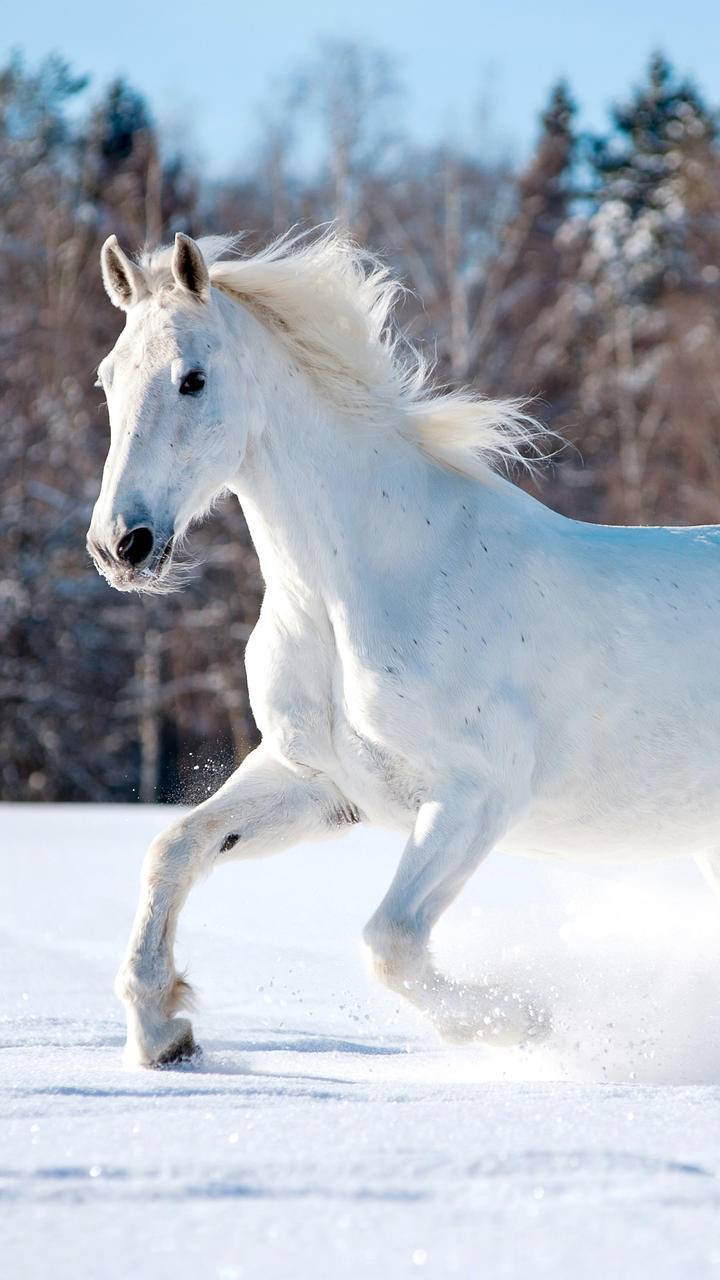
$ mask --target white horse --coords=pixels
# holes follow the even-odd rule
[[[128,1017],[127,1064],[154,1065],[186,1057],[196,1050],[189,1020],[175,1016],[191,994],[172,961],[177,918],[193,882],[220,861],[269,855],[300,841],[336,835],[359,820],[401,830],[408,839],[393,881],[364,933],[377,977],[415,1003],[450,1039],[520,1040],[539,1028],[529,1008],[493,1010],[487,991],[457,987],[434,966],[428,947],[432,926],[485,856],[500,842],[505,851],[566,856],[704,853],[710,878],[720,887],[720,529],[599,528],[560,517],[496,474],[492,463],[517,456],[533,426],[513,403],[428,392],[422,365],[393,338],[388,319],[396,288],[381,267],[330,233],[312,242],[284,240],[256,256],[226,260],[232,241],[176,238],[174,246],[131,263],[111,236],[101,254],[109,298],[127,313],[125,330],[99,369],[110,412],[111,444],[87,541],[99,570],[120,590],[159,591],[172,583],[178,541],[221,490],[231,489],[243,506],[264,574],[267,593],[245,657],[252,706],[263,741],[216,794],[160,834],[147,851],[137,916],[116,987]]]

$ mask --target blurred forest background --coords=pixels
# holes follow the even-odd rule
[[[717,112],[657,54],[613,113],[603,136],[577,135],[571,90],[558,83],[539,118],[537,148],[520,172],[480,135],[473,153],[451,145],[425,150],[403,132],[395,68],[381,52],[338,43],[320,48],[316,64],[293,76],[259,124],[255,157],[234,180],[208,183],[194,163],[162,145],[143,96],[120,80],[84,110],[86,83],[58,58],[28,70],[18,56],[0,73],[0,327],[2,338],[0,457],[0,799],[197,801],[222,780],[255,739],[244,682],[243,649],[258,610],[263,584],[237,502],[228,500],[208,527],[194,533],[205,567],[181,595],[147,599],[116,594],[97,575],[83,548],[107,446],[107,422],[94,369],[116,338],[122,320],[103,294],[98,265],[99,246],[114,231],[126,250],[166,240],[178,229],[193,235],[246,229],[249,251],[295,224],[310,226],[336,218],[357,240],[383,256],[409,287],[400,318],[415,342],[428,344],[441,384],[469,383],[487,395],[538,396],[538,415],[569,443],[537,482],[541,500],[578,519],[633,523],[720,522],[720,154]],[[316,160],[296,160],[308,135],[318,139]]]

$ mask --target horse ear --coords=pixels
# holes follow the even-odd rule
[[[103,281],[107,292],[113,304],[126,311],[148,293],[147,287],[142,271],[122,252],[115,235],[111,235],[104,244],[101,251],[101,265]]]
[[[172,274],[177,283],[203,302],[208,301],[210,289],[210,280],[208,270],[199,246],[189,237],[181,233],[176,233],[172,262]]]

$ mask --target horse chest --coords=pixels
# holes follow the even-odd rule
[[[409,700],[403,698],[397,671],[378,669],[346,644],[338,645],[333,628],[314,621],[280,626],[268,609],[254,633],[245,656],[253,711],[264,740],[272,744],[277,754],[297,766],[315,769],[329,777],[370,819],[407,830],[430,781],[410,744],[417,729],[410,724]]]
[[[421,751],[411,752],[409,726],[402,712],[390,713],[393,690],[383,688],[383,680],[376,683],[377,708],[374,699],[348,697],[334,700],[329,770],[337,784],[370,820],[406,829],[412,822],[419,806],[431,787],[430,771],[424,767]]]

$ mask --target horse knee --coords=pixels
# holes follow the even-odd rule
[[[178,891],[183,891],[183,897],[199,874],[203,873],[206,860],[206,844],[198,824],[193,821],[193,813],[179,819],[156,836],[148,847],[142,869],[143,884],[148,891],[168,895],[170,908]]]

